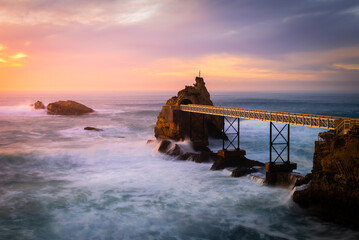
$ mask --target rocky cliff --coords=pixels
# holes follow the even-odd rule
[[[315,151],[313,159],[312,179],[310,183],[306,185],[297,188],[293,195],[293,200],[302,206],[309,207],[321,216],[321,217],[351,226],[359,227],[359,136],[359,127],[351,129],[348,134],[342,135],[336,135],[332,132],[320,133],[319,137],[324,140],[315,142]]]
[[[210,95],[206,88],[204,80],[200,77],[196,77],[194,86],[186,86],[183,90],[179,91],[177,95],[168,100],[166,103],[167,106],[178,106],[182,104],[194,104],[209,105],[213,105],[213,104],[210,98]],[[183,140],[183,134],[181,132],[179,121],[166,119],[165,115],[166,115],[164,107],[158,116],[156,125],[154,130],[156,138],[164,139],[169,138],[178,141]],[[216,138],[222,138],[222,121],[220,117],[205,115],[204,118],[206,133],[210,136]]]

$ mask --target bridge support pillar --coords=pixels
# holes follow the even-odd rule
[[[240,119],[238,118],[230,118],[223,116],[222,119],[223,119],[222,136],[222,149],[223,151],[227,151],[228,149],[232,148],[235,150],[240,150]],[[226,141],[225,136],[229,137]],[[226,123],[228,123],[228,126],[226,126]]]
[[[270,122],[270,140],[269,163],[265,164],[266,172],[266,177],[265,182],[268,184],[275,184],[278,182],[283,182],[283,178],[286,178],[293,170],[297,168],[297,164],[290,162],[290,124],[286,124],[281,128],[279,128],[273,124],[275,123]],[[280,158],[281,162],[277,162]],[[286,151],[285,156],[283,153]]]

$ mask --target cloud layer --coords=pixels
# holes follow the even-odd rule
[[[197,1],[181,0],[120,0],[61,0],[0,0],[0,77],[5,80],[0,83],[0,89],[28,89],[28,82],[32,82],[32,89],[57,89],[66,90],[72,87],[75,78],[79,86],[86,84],[89,89],[102,89],[135,90],[140,85],[149,90],[172,90],[192,81],[199,67],[215,90],[233,90],[233,85],[239,90],[265,90],[270,86],[277,90],[324,90],[359,91],[359,2],[354,0],[304,0],[298,1],[276,0],[265,1],[247,0],[201,0]],[[61,76],[63,85],[54,84]],[[133,85],[129,82],[133,80],[142,84]],[[14,70],[14,66],[22,66],[21,70]]]

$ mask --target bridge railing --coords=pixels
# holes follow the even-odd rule
[[[337,122],[336,128],[335,130],[337,134],[343,133],[346,134],[350,128],[351,129],[354,126],[359,126],[359,119],[345,119]]]
[[[342,131],[350,127],[354,124],[359,126],[359,119],[354,119],[319,115],[307,114],[293,113],[272,111],[260,110],[247,109],[239,108],[223,107],[203,105],[190,104],[188,105],[180,105],[180,110],[190,112],[213,115],[247,119],[281,123],[293,125],[297,125],[310,127],[321,128],[325,129],[336,130],[340,122],[344,121],[344,125]],[[347,123],[349,120],[349,126]]]

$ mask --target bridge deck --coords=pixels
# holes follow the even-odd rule
[[[213,115],[247,119],[281,123],[293,125],[297,125],[311,127],[335,130],[338,132],[341,132],[350,129],[354,125],[359,125],[359,118],[348,118],[329,116],[296,113],[282,112],[260,110],[248,109],[225,107],[202,105],[190,104],[188,105],[180,105],[180,110],[184,111],[189,112]]]

